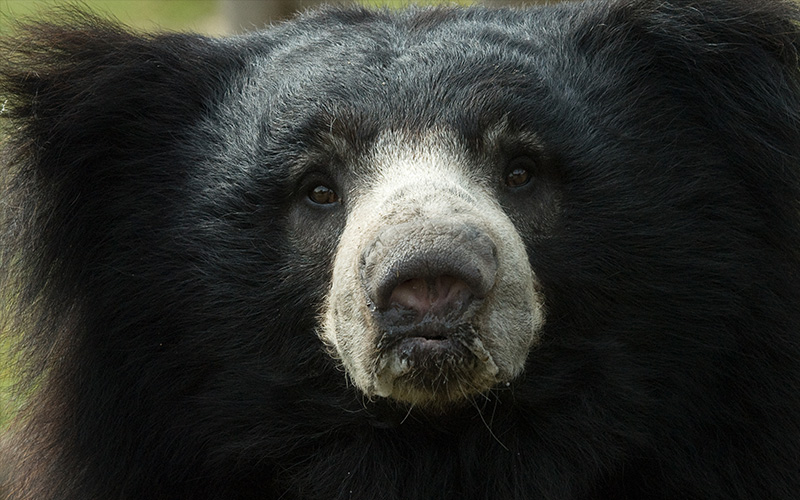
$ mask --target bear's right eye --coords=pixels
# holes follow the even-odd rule
[[[508,188],[520,188],[529,184],[536,166],[535,161],[531,158],[522,156],[514,159],[510,162],[506,172],[506,176],[504,180],[505,184]]]
[[[340,202],[340,198],[335,191],[327,186],[321,184],[311,188],[308,192],[308,198],[312,203],[320,205],[328,205],[338,203]]]
[[[530,175],[529,171],[523,168],[518,168],[520,167],[514,169],[507,174],[505,182],[507,186],[513,188],[517,187],[521,187],[527,184],[530,179]]]

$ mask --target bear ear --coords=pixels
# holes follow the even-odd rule
[[[59,23],[39,22],[21,26],[16,34],[0,41],[0,102],[3,106],[2,115],[14,140],[12,144],[16,158],[35,168],[40,175],[61,181],[102,175],[128,163],[144,163],[145,158],[152,159],[167,148],[177,135],[198,117],[220,91],[221,79],[239,62],[224,51],[212,48],[216,42],[200,36],[183,34],[137,35],[118,24],[79,11],[66,9],[50,16]]]
[[[628,48],[635,52],[648,51],[660,57],[662,62],[670,62],[688,69],[695,67],[702,71],[705,62],[720,64],[727,60],[729,66],[739,68],[744,64],[753,64],[753,70],[768,62],[781,64],[796,77],[800,59],[797,52],[800,47],[800,5],[790,0],[755,1],[751,0],[618,0],[585,10],[588,16],[581,29],[585,36],[582,42],[587,45],[608,44],[610,39],[629,42]]]
[[[795,163],[800,154],[800,6],[792,0],[755,1],[751,0],[620,0],[593,6],[583,11],[575,31],[582,56],[598,65],[608,64],[606,71],[612,74],[624,65],[629,84],[645,97],[660,100],[659,106],[676,106],[700,130],[713,133],[717,143],[726,145],[727,165],[739,171],[752,184],[759,171],[764,183],[780,178],[763,166]]]
[[[203,155],[190,145],[199,143],[195,125],[223,96],[228,78],[233,78],[244,64],[233,46],[192,34],[137,35],[114,23],[73,10],[59,11],[51,17],[59,23],[37,22],[20,27],[16,34],[0,39],[0,225],[0,268],[0,288],[19,282],[27,288],[20,301],[34,303],[42,292],[52,298],[45,315],[58,324],[75,295],[75,283],[83,283],[100,268],[98,255],[119,255],[121,248],[106,248],[118,242],[153,246],[146,218],[165,211],[165,202],[176,198],[177,187],[196,163],[186,157]]]

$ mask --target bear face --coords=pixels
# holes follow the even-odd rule
[[[559,173],[531,127],[518,125],[526,119],[512,114],[509,104],[516,94],[532,91],[531,68],[482,51],[463,55],[476,70],[473,75],[461,75],[446,61],[454,54],[422,43],[403,54],[400,50],[375,51],[363,33],[356,32],[338,45],[308,43],[313,76],[275,77],[274,66],[294,67],[293,54],[266,57],[253,65],[241,91],[223,104],[198,136],[211,137],[226,157],[261,159],[248,169],[275,168],[274,176],[289,179],[277,198],[291,201],[278,209],[286,212],[293,254],[317,263],[315,296],[304,299],[320,312],[316,330],[334,358],[341,362],[350,381],[369,398],[382,397],[439,412],[513,379],[523,371],[528,351],[535,344],[544,319],[543,296],[528,260],[525,240],[545,239],[558,217]],[[474,106],[440,118],[442,103],[421,108],[411,89],[423,82],[459,77],[459,86],[443,86],[442,98],[453,103],[469,101]],[[220,130],[241,128],[245,123],[255,139],[228,146]],[[366,72],[359,60],[386,59],[381,72]],[[345,46],[350,65],[343,68],[335,62]],[[325,96],[310,107],[305,97],[318,92]],[[508,88],[487,93],[486,87],[497,83]],[[291,137],[297,146],[288,151],[283,143]],[[224,171],[225,165],[208,165],[209,171]],[[506,81],[499,75],[505,70],[513,76]],[[442,10],[440,22],[452,15]],[[373,88],[385,89],[377,97]]]
[[[498,201],[498,190],[518,191],[507,195],[530,198],[533,208],[520,217],[544,220],[552,216],[554,192],[548,187],[529,188],[536,164],[530,157],[513,157],[502,162],[500,168],[487,162],[482,169],[458,142],[431,131],[427,135],[396,132],[377,138],[373,151],[362,160],[365,165],[362,184],[346,190],[352,203],[334,259],[331,289],[327,298],[321,335],[342,361],[354,384],[370,396],[390,397],[416,406],[440,406],[467,399],[519,374],[543,324],[543,301],[518,231]],[[490,144],[489,159],[504,158],[498,144]]]
[[[39,388],[15,426],[12,498],[385,499],[454,499],[793,498],[800,487],[800,309],[800,216],[800,98],[798,10],[794,3],[739,0],[597,1],[531,9],[413,9],[397,12],[329,8],[251,35],[215,40],[188,34],[138,35],[84,14],[28,27],[0,47],[0,93],[8,138],[4,145],[0,279],[15,307],[2,333],[15,331],[30,387]]]

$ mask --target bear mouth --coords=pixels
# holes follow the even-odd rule
[[[475,357],[467,346],[477,337],[477,333],[473,327],[467,323],[451,325],[446,322],[428,319],[424,321],[403,327],[395,327],[385,331],[381,336],[377,346],[379,357],[396,356],[399,360],[410,368],[418,370],[440,369],[449,364],[461,364],[471,362]]]
[[[468,365],[477,360],[461,339],[442,335],[433,336],[410,336],[402,339],[394,348],[399,359],[408,363],[410,368],[423,372],[433,372],[432,375],[437,375],[450,365]]]
[[[498,370],[489,352],[484,346],[473,326],[467,323],[451,327],[434,321],[384,333],[378,345],[378,353],[376,366],[375,391],[377,395],[424,406],[443,406],[459,401],[466,401],[470,395],[489,389],[497,382],[496,377]]]

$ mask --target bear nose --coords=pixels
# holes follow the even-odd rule
[[[401,309],[415,312],[414,319],[418,321],[430,313],[444,318],[461,311],[474,300],[484,298],[494,284],[497,270],[497,255],[496,245],[484,231],[470,224],[445,221],[428,220],[423,222],[411,222],[394,225],[386,228],[362,251],[361,268],[362,278],[368,298],[380,313],[392,309]]]
[[[439,316],[446,316],[451,310],[460,310],[471,301],[476,295],[465,281],[452,276],[443,275],[429,278],[415,278],[409,279],[397,285],[391,292],[389,299],[388,308],[398,307],[416,311],[416,319],[419,320],[429,313]]]

